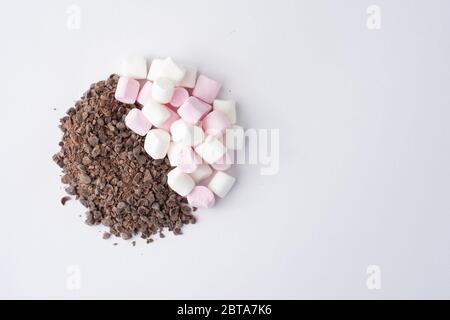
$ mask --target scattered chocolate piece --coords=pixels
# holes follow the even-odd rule
[[[131,238],[131,234],[130,233],[126,233],[124,232],[119,235],[123,238],[121,239],[127,240]]]
[[[80,173],[78,176],[78,177],[80,184],[89,184],[91,183],[91,179],[88,175],[84,173]]]
[[[166,229],[180,235],[182,228],[185,224],[195,223],[195,219],[185,197],[178,196],[167,184],[167,174],[171,169],[168,159],[154,160],[146,154],[143,147],[145,138],[134,133],[125,126],[124,119],[130,109],[141,107],[137,105],[123,104],[115,99],[114,95],[118,79],[118,75],[112,75],[106,80],[93,84],[60,121],[60,127],[63,133],[63,140],[59,143],[60,151],[53,156],[53,160],[63,169],[63,183],[67,185],[66,192],[76,197],[88,210],[85,221],[86,225],[105,225],[109,231],[103,234],[103,238],[113,235],[127,240],[138,234],[149,243],[153,241],[150,237],[159,234],[163,238],[162,230]]]
[[[88,142],[92,147],[96,147],[94,146],[98,145],[99,140],[96,136],[92,136],[88,138]]]
[[[67,196],[65,196],[60,199],[62,200],[60,200],[62,205],[65,205],[67,201],[71,200],[71,197]]]
[[[110,238],[111,234],[107,232],[104,232],[102,238],[105,239],[105,240]]]

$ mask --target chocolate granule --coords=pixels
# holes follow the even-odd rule
[[[68,196],[63,196],[65,197],[62,197],[60,201],[62,205],[65,205],[67,201],[68,201],[72,198]]]
[[[97,225],[102,224],[108,228],[110,234],[127,240],[138,234],[145,239],[149,239],[152,235],[159,234],[166,228],[176,234],[181,234],[181,228],[186,224],[195,223],[195,218],[185,198],[178,195],[167,186],[167,173],[171,169],[168,159],[154,160],[146,154],[143,148],[145,138],[134,133],[125,126],[124,119],[129,110],[140,107],[136,105],[123,104],[115,99],[114,95],[118,79],[118,75],[111,75],[107,80],[96,83],[75,104],[60,121],[60,127],[63,132],[63,137],[60,143],[61,149],[52,159],[62,168],[63,174],[61,181],[67,185],[66,191],[69,195],[73,195],[88,209],[85,221],[87,225]]]

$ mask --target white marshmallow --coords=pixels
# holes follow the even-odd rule
[[[215,137],[211,135],[206,137],[204,142],[196,147],[195,150],[200,156],[204,160],[208,163],[212,164],[216,162],[224,155],[226,151],[226,147],[224,146],[222,142]]]
[[[152,99],[149,99],[145,104],[142,110],[142,111],[149,121],[155,126],[160,126],[170,117],[170,113],[168,109],[163,105],[157,102]]]
[[[223,100],[217,99],[213,101],[213,108],[214,110],[218,110],[222,112],[227,116],[230,121],[231,125],[236,123],[236,105],[235,101],[231,100]]]
[[[137,56],[130,56],[122,60],[121,71],[121,76],[137,79],[145,79],[147,75],[147,69],[146,60],[144,57],[135,55]]]
[[[163,159],[166,155],[168,151],[170,144],[170,136],[168,132],[164,130],[160,129],[151,129],[147,134],[144,144],[144,148],[147,153],[154,159]]]
[[[183,67],[186,71],[186,72],[183,78],[177,85],[183,87],[190,88],[194,88],[196,83],[197,75],[197,68],[188,65],[184,65]]]
[[[179,162],[177,167],[183,172],[186,173],[193,173],[202,162],[203,164],[203,162],[199,156],[194,151],[191,147],[185,147],[183,151],[179,154]]]
[[[186,146],[182,143],[180,142],[176,142],[172,141],[170,144],[169,149],[167,155],[171,166],[177,166],[179,162],[179,156]]]
[[[175,86],[172,80],[162,77],[161,78],[157,78],[154,82],[152,88],[152,98],[156,101],[163,104],[168,103],[171,101],[173,94]]]
[[[172,123],[170,130],[172,137],[173,141],[182,143],[187,146],[194,146],[198,145],[203,142],[204,138],[204,133],[203,129],[197,126],[189,125],[184,120],[180,119]]]
[[[161,68],[164,61],[163,59],[153,59],[151,64],[149,70],[147,77],[148,80],[155,81],[159,76],[161,72]]]
[[[226,195],[230,190],[234,184],[236,180],[235,178],[221,171],[217,171],[213,177],[208,185],[208,188],[212,191],[218,196],[222,198],[226,196]]]
[[[235,125],[234,125],[229,128],[226,129],[225,134],[225,143],[227,148],[233,150],[240,150],[244,147],[245,141],[245,135],[244,130],[241,126]]]
[[[177,84],[184,78],[186,71],[183,67],[175,63],[171,57],[167,57],[163,62],[159,71],[159,76],[158,74],[157,78],[162,77],[170,79],[173,83]]]
[[[190,126],[189,125],[187,134],[182,141],[186,144],[190,146],[196,146],[202,143],[204,139],[204,132],[202,128],[197,126]]]
[[[197,183],[209,177],[212,173],[213,172],[211,168],[208,164],[203,163],[198,165],[196,170],[192,173],[190,175],[194,180]]]
[[[173,168],[167,175],[167,182],[170,188],[180,195],[185,196],[189,194],[195,186],[195,183],[192,177],[188,174],[182,172],[177,168]]]
[[[187,134],[188,128],[189,125],[183,120],[182,119],[178,119],[171,124],[170,128],[170,132],[172,136],[172,140],[176,142],[181,142],[186,134]]]

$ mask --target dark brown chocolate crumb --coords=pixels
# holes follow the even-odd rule
[[[135,247],[136,245],[136,241],[132,241],[132,246]]]
[[[129,233],[124,232],[119,235],[123,238],[121,239],[128,240],[131,238],[131,234]]]
[[[65,197],[62,197],[60,201],[62,205],[65,205],[67,201],[71,200],[71,197],[67,196],[63,196]]]
[[[110,233],[106,232],[104,232],[102,238],[105,239],[109,239],[111,235]]]
[[[117,246],[119,244],[117,243],[113,243],[113,246]]]
[[[131,108],[141,108],[140,105],[123,104],[115,99],[114,95],[118,79],[118,75],[112,75],[106,80],[93,84],[60,121],[60,127],[64,135],[59,145],[61,149],[53,156],[53,160],[62,168],[63,174],[62,182],[67,185],[66,192],[76,197],[87,209],[85,224],[90,225],[103,225],[108,228],[108,234],[130,240],[135,235],[148,240],[153,236],[159,234],[163,238],[162,230],[168,230],[181,235],[183,225],[195,223],[195,219],[185,197],[181,197],[167,186],[167,173],[172,169],[167,159],[153,160],[145,152],[143,147],[145,138],[135,134],[125,126],[124,119]]]

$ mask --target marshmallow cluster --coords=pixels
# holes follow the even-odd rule
[[[142,107],[130,110],[125,119],[126,126],[138,135],[145,136],[144,149],[152,159],[162,159],[167,156],[173,169],[168,173],[167,182],[170,188],[180,195],[187,197],[188,203],[195,207],[209,208],[215,205],[215,196],[224,198],[235,183],[235,178],[226,173],[233,163],[235,151],[244,148],[244,129],[236,124],[236,101],[217,99],[221,86],[219,82],[202,74],[198,75],[197,69],[191,66],[179,64],[170,57],[163,59],[154,59],[149,68],[144,57],[134,56],[124,59],[120,76],[115,94],[117,100],[127,104],[139,103]]]

